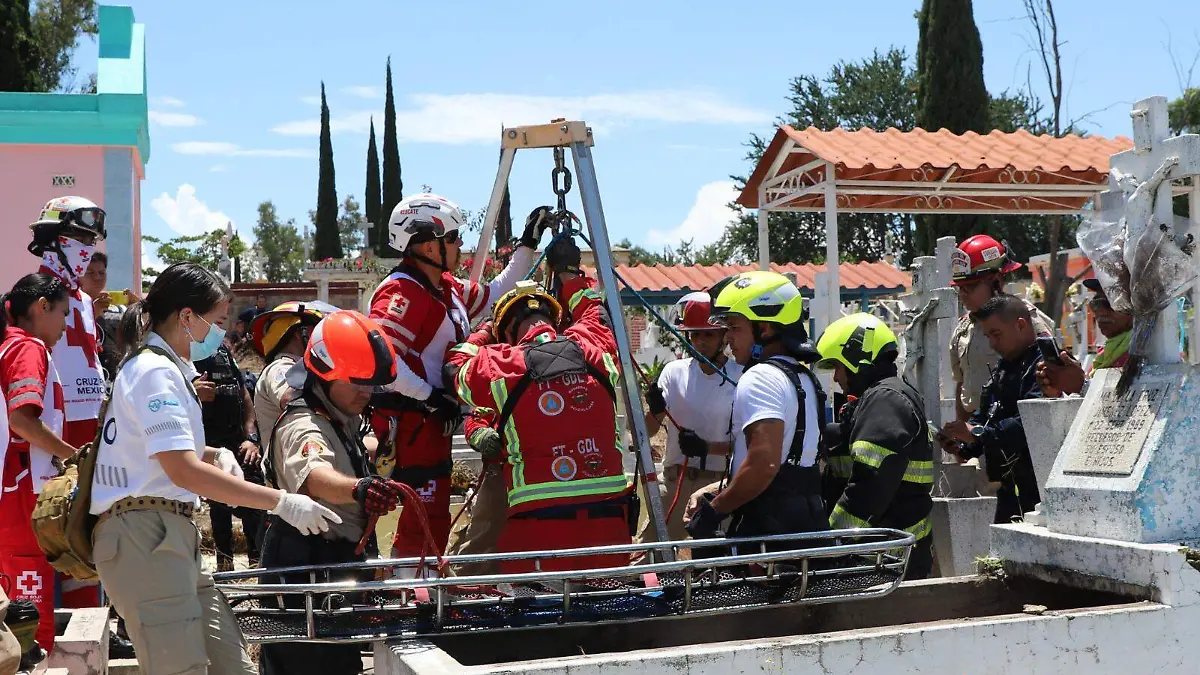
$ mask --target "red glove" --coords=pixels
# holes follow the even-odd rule
[[[397,508],[402,497],[402,493],[396,482],[379,476],[369,476],[361,479],[356,483],[352,492],[355,501],[362,505],[368,516],[382,516]]]

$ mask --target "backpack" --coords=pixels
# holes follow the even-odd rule
[[[92,557],[92,536],[98,517],[90,513],[93,478],[106,417],[112,394],[106,396],[100,408],[99,422],[95,438],[65,463],[62,473],[47,482],[38,496],[31,519],[33,530],[40,548],[56,571],[82,581],[89,581],[99,579]],[[144,351],[150,351],[175,361],[166,351],[156,346],[144,345],[122,362],[121,367],[134,356]]]

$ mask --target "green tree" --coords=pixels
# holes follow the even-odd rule
[[[4,0],[0,5],[0,91],[19,92],[30,92],[43,91],[38,66],[40,49],[32,30],[29,0]]]
[[[991,129],[990,99],[984,83],[982,43],[974,20],[971,0],[924,0],[918,19],[917,82],[917,126],[930,131],[946,129],[958,135],[970,131],[985,133]],[[915,248],[922,253],[931,253],[938,237],[950,235],[961,241],[970,235],[989,230],[987,217],[972,215],[932,215],[920,216]]]
[[[403,187],[398,149],[397,127],[391,68],[389,56],[386,68],[386,85],[384,131],[382,155],[382,206],[380,212],[379,232],[386,232],[386,222],[394,208],[403,198]],[[388,238],[384,236],[378,240],[377,252],[380,257],[391,257],[395,255],[388,244]]]
[[[372,116],[370,123],[370,131],[367,157],[365,202],[364,207],[366,219],[373,225],[368,231],[368,239],[367,246],[374,251],[379,252],[379,241],[382,234],[383,242],[387,242],[386,225],[381,220],[381,205],[382,201],[381,192],[379,159]]]
[[[634,244],[626,237],[615,244],[615,247],[629,250],[629,264],[633,266],[640,265],[663,265],[667,266],[684,265],[712,265],[725,263],[728,257],[718,242],[702,247],[696,247],[693,239],[684,240],[676,247],[666,246],[660,251],[656,252]]]
[[[193,262],[216,271],[222,258],[222,250],[225,233],[224,229],[215,229],[204,234],[176,237],[166,241],[150,235],[143,235],[142,240],[157,244],[156,254],[167,265],[182,262]],[[244,253],[245,247],[239,238],[235,237],[229,242],[229,256],[233,258]]]
[[[257,255],[261,262],[263,275],[271,283],[301,281],[303,264],[303,242],[293,219],[281,223],[273,202],[267,200],[258,205],[258,219],[253,230],[256,242],[255,247]]]
[[[314,260],[342,257],[342,245],[340,240],[338,224],[338,205],[335,181],[335,172],[330,127],[330,113],[327,105],[323,81],[321,87],[321,114],[319,176],[316,211],[314,221],[314,242],[312,254]]]
[[[37,72],[42,92],[62,90],[88,93],[89,88],[94,89],[94,79],[76,82],[77,67],[72,60],[76,46],[81,36],[86,35],[93,38],[98,34],[95,0],[38,0],[31,18],[32,35],[38,48]]]
[[[353,257],[362,248],[362,234],[360,225],[364,218],[360,210],[360,206],[353,195],[347,195],[339,206],[339,212],[337,223],[342,249],[341,254],[336,257],[347,258]],[[308,213],[310,221],[314,226],[315,232],[316,216],[316,211],[311,209]]]
[[[362,237],[361,222],[365,219],[360,210],[360,206],[353,195],[346,195],[340,206],[340,212],[338,218],[338,228],[342,245],[342,257],[347,258],[353,257],[362,247]]]
[[[1169,123],[1174,134],[1193,133],[1200,133],[1200,88],[1187,88],[1180,97],[1171,101],[1168,107]]]

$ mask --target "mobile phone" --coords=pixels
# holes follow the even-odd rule
[[[112,305],[124,305],[128,304],[128,298],[123,290],[119,290],[115,291],[106,291],[109,297]]]
[[[1053,337],[1047,336],[1040,336],[1036,338],[1038,346],[1045,362],[1054,365],[1065,365],[1059,355],[1060,351]]]

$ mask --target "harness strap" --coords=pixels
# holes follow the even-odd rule
[[[798,363],[795,364],[775,357],[771,357],[761,362],[776,368],[785,375],[796,391],[798,402],[798,409],[796,427],[791,444],[785,462],[800,467],[802,460],[804,439],[806,432],[806,394],[800,380],[801,373],[808,377],[812,384],[817,396],[818,428],[823,429],[826,423],[826,395],[819,382],[808,368]]]
[[[524,346],[527,368],[513,387],[496,421],[494,428],[498,430],[503,429],[511,417],[517,404],[528,387],[531,381],[543,381],[568,374],[585,373],[597,380],[615,403],[616,394],[608,377],[583,357],[582,350],[569,338],[560,336],[554,340],[541,344],[529,344]],[[530,365],[530,353],[536,350],[551,353],[558,359],[565,361],[570,365],[566,368],[559,368],[548,374],[536,372],[537,368]]]
[[[356,477],[361,479],[369,475],[364,447],[357,440],[347,437],[340,424],[333,421],[326,408],[320,402],[316,401],[311,389],[306,387],[302,394],[286,403],[272,428],[268,452],[264,460],[264,476],[274,488],[279,489],[273,456],[275,447],[275,439],[280,424],[285,416],[292,411],[306,408],[324,416],[329,419],[339,440],[346,449]]]

